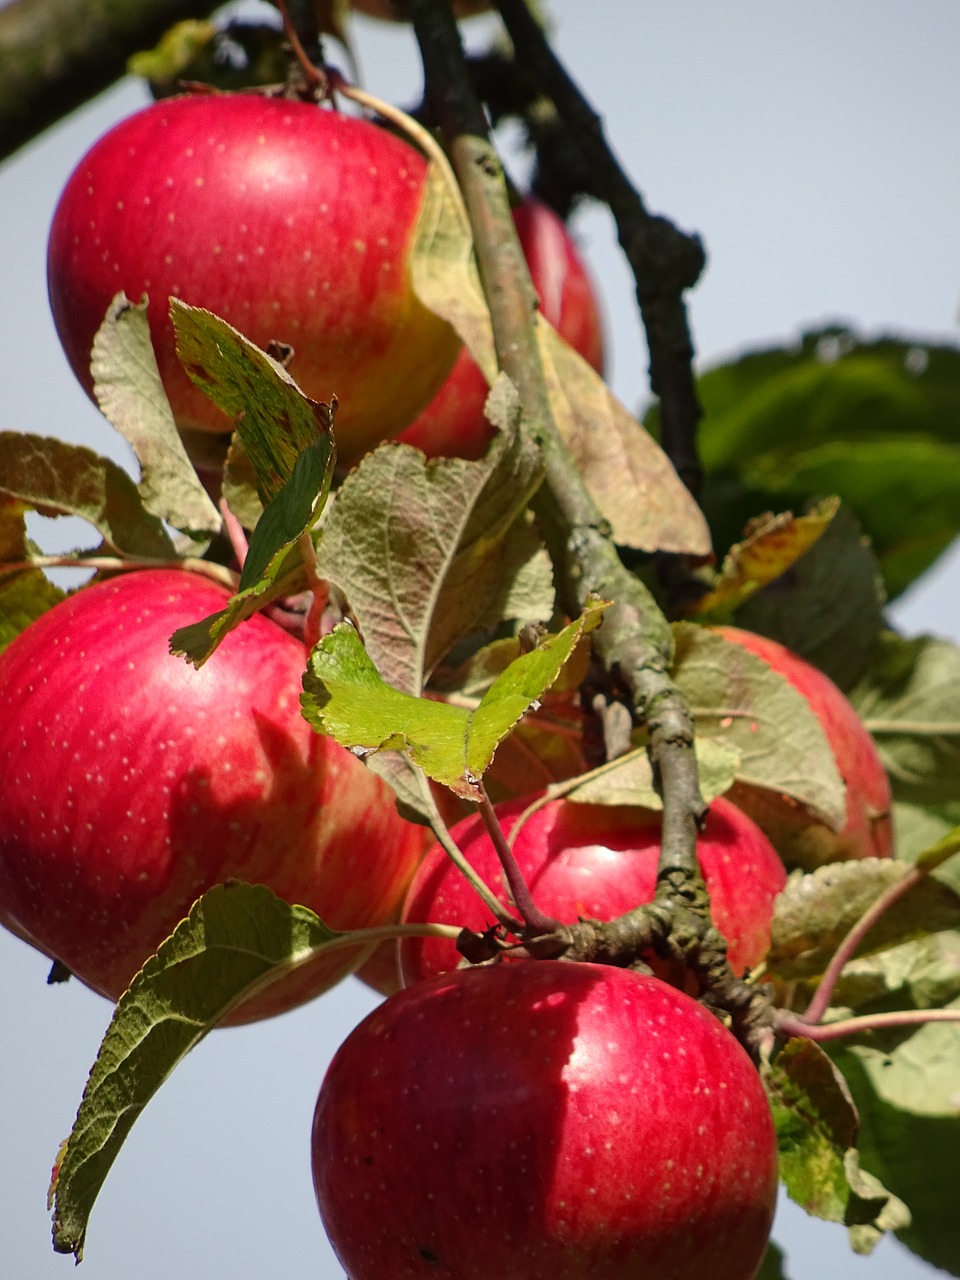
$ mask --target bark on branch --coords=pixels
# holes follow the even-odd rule
[[[14,0],[0,8],[0,160],[5,159],[48,127],[123,77],[130,54],[153,46],[170,26],[183,19],[204,17],[222,5],[223,0]]]
[[[603,123],[557,57],[525,0],[496,0],[514,47],[516,64],[552,102],[563,123],[565,144],[577,152],[577,172],[588,176],[589,194],[609,205],[617,227],[618,238],[634,273],[637,297],[649,346],[651,391],[660,398],[662,444],[681,478],[693,494],[699,494],[702,478],[695,432],[702,413],[696,393],[692,364],[694,352],[683,294],[697,282],[707,259],[699,237],[682,232],[666,218],[649,213],[640,194],[622,170],[605,137]]]

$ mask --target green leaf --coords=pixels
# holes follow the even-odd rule
[[[923,1107],[904,1106],[898,1092],[888,1090],[885,1079],[889,1072],[885,1058],[866,1057],[863,1050],[840,1048],[833,1053],[849,1084],[860,1115],[861,1130],[859,1143],[863,1165],[909,1205],[912,1221],[897,1231],[899,1239],[919,1257],[954,1276],[960,1276],[960,1235],[957,1231],[957,1189],[960,1184],[960,1123],[955,1094],[952,1114],[932,1114]],[[894,1076],[899,1075],[899,1066],[894,1067]]]
[[[544,640],[536,649],[519,657],[497,678],[474,709],[417,697],[385,684],[351,624],[341,624],[315,646],[304,678],[303,711],[311,725],[346,746],[369,751],[403,751],[430,777],[467,799],[480,800],[479,783],[501,741],[526,711],[555,680],[582,636],[598,625],[606,605],[598,602],[562,631]]]
[[[268,566],[269,572],[249,587],[234,594],[223,609],[212,615],[176,630],[171,637],[170,649],[173,654],[183,657],[198,669],[208,660],[224,637],[248,618],[261,611],[274,600],[291,594],[302,588],[305,582],[301,558],[298,551],[279,553],[275,562]]]
[[[848,1225],[852,1245],[857,1252],[869,1252],[884,1231],[902,1228],[909,1220],[909,1212],[876,1179],[860,1170],[855,1145],[858,1118],[842,1076],[821,1048],[807,1039],[790,1039],[771,1062],[764,1064],[763,1077],[774,1119],[780,1156],[780,1175],[790,1197],[812,1215]]]
[[[256,473],[261,499],[266,503],[277,494],[289,478],[299,455],[332,429],[333,413],[330,406],[307,399],[281,365],[223,320],[209,312],[172,298],[170,306],[180,360],[191,380],[229,416]]]
[[[327,498],[332,473],[333,455],[329,437],[323,436],[299,455],[289,479],[267,506],[253,531],[238,590],[223,609],[205,619],[178,629],[171,638],[171,651],[186,658],[198,668],[210,657],[224,637],[239,624],[277,598],[290,594],[305,582],[305,572],[297,544],[301,536],[312,528]]]
[[[841,505],[823,533],[784,575],[764,586],[739,608],[735,618],[737,626],[771,637],[826,673],[845,692],[864,674],[882,628],[882,608],[885,597],[879,565],[851,510]]]
[[[927,1260],[960,1275],[960,1250],[956,1229],[956,1194],[960,1173],[960,1022],[929,1022],[918,1027],[901,1027],[832,1043],[830,1051],[850,1086],[861,1118],[860,1148],[864,1165],[909,1205],[914,1221],[897,1229],[904,1242]],[[946,1009],[960,1013],[960,932],[952,928],[854,962],[846,967],[836,998],[857,1005],[860,1014],[913,1010]]]
[[[0,494],[0,651],[34,621],[65,596],[65,592],[56,586],[38,569],[25,569],[2,573],[3,565],[29,561],[36,550],[26,533],[25,505]]]
[[[850,694],[850,699],[874,737],[881,759],[890,777],[895,800],[926,806],[937,806],[960,800],[960,646],[928,635],[906,640],[889,631],[882,634],[876,656],[868,672]]]
[[[586,804],[629,805],[662,811],[662,800],[654,785],[652,767],[645,747],[638,748],[583,775],[572,791],[563,786],[564,793],[572,802]],[[708,737],[698,738],[695,743],[701,794],[707,803],[726,792],[733,783],[741,764],[740,752],[732,745]]]
[[[46,516],[77,516],[95,527],[109,549],[120,555],[167,559],[176,559],[176,551],[160,520],[146,509],[132,479],[121,467],[83,446],[69,444],[52,437],[0,431],[0,498],[11,499]]]
[[[118,1003],[87,1084],[74,1127],[57,1160],[51,1190],[54,1206],[54,1249],[81,1257],[90,1211],[107,1174],[136,1118],[182,1058],[224,1017],[245,998],[314,957],[318,949],[339,944],[349,935],[333,933],[308,909],[287,904],[264,887],[234,883],[212,889],[196,902],[185,919],[147,962]]]
[[[257,477],[251,462],[236,434],[230,440],[223,466],[222,494],[231,511],[245,529],[254,529],[263,513],[264,505],[259,493]]]
[[[332,442],[329,435],[325,435],[304,449],[296,459],[290,477],[266,507],[252,534],[240,579],[240,589],[244,590],[265,578],[275,580],[278,569],[288,551],[293,548],[301,536],[313,527],[323,508],[329,493],[334,461]]]
[[[955,829],[960,823],[960,800],[937,805],[924,806],[896,800],[893,807],[895,843],[898,857],[910,862],[925,850]],[[949,863],[938,871],[937,876],[953,883],[960,892],[960,875],[955,874],[956,863]]]
[[[461,636],[515,615],[529,622],[548,619],[554,606],[551,570],[524,511],[541,478],[539,454],[521,439],[503,434],[494,441],[484,460],[475,463],[451,458],[427,461],[419,451],[402,444],[384,445],[366,457],[344,482],[328,514],[318,552],[318,572],[343,590],[372,660],[388,683],[409,693],[419,693],[433,666]]]
[[[148,324],[146,301],[136,306],[121,291],[114,299],[94,340],[91,363],[95,397],[104,415],[131,445],[140,464],[141,478],[137,486],[146,509],[174,527],[198,538],[220,530],[221,517],[201,483],[180,439],[158,370]]]
[[[910,870],[904,863],[872,858],[823,866],[808,874],[793,874],[775,903],[767,968],[773,977],[787,981],[819,976],[850,929],[882,894],[903,880]],[[858,955],[870,954],[934,931],[960,926],[960,899],[950,888],[927,876],[886,911],[862,942]]]
[[[821,726],[804,697],[766,663],[704,627],[680,623],[673,628],[676,645],[673,677],[687,698],[695,721],[697,735],[731,747],[739,756],[737,783],[790,796],[804,805],[837,831],[845,822],[845,792],[834,757]]]
[[[774,1242],[770,1240],[760,1268],[754,1280],[789,1280],[785,1269],[786,1263],[786,1257],[782,1249]]]
[[[960,934],[955,928],[932,933],[902,944],[857,957],[846,965],[835,989],[832,1016],[840,1017],[916,1009],[942,1008],[960,996]]]
[[[766,511],[800,506],[812,497],[835,493],[855,512],[877,553],[889,594],[894,597],[931,564],[960,531],[960,507],[955,500],[960,480],[960,356],[957,347],[890,338],[861,342],[854,333],[834,329],[805,334],[801,344],[755,352],[704,373],[696,386],[705,414],[698,432],[701,454],[708,477],[704,498],[706,514],[722,547],[734,543],[747,520]],[[652,410],[647,419],[656,430],[658,412]]]
[[[431,826],[438,811],[427,777],[422,770],[413,764],[407,756],[396,752],[386,752],[373,754],[366,761],[367,767],[385,781],[393,789],[399,814],[407,820],[420,825]]]

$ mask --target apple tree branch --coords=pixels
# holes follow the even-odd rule
[[[406,0],[424,62],[427,99],[443,130],[472,224],[480,272],[491,313],[498,364],[518,389],[525,423],[542,450],[547,478],[534,502],[556,567],[563,608],[578,614],[592,594],[614,601],[594,639],[598,654],[609,671],[617,671],[629,690],[634,714],[649,729],[651,758],[664,801],[663,842],[657,891],[660,900],[681,896],[690,908],[706,918],[709,909],[696,855],[697,826],[706,809],[699,790],[692,719],[687,705],[671,679],[672,639],[668,623],[644,585],[622,565],[608,524],[595,505],[555,428],[535,334],[536,297],[515,230],[502,168],[489,136],[484,112],[473,90],[456,24],[444,0]]]
[[[128,59],[135,52],[153,46],[170,26],[182,20],[206,16],[222,5],[222,0],[14,0],[0,7],[0,160],[4,160],[51,125],[123,77]]]

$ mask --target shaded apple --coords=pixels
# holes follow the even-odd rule
[[[735,784],[729,795],[767,834],[788,866],[809,869],[827,863],[849,859],[892,856],[894,843],[890,783],[871,736],[847,698],[828,676],[774,640],[730,626],[715,627],[716,632],[768,663],[804,696],[821,724],[846,787],[846,822],[839,832],[834,831],[791,797]]]

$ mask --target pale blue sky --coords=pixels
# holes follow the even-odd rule
[[[610,138],[650,206],[705,237],[711,264],[690,306],[702,362],[833,319],[852,321],[869,333],[899,331],[956,341],[960,283],[960,165],[956,147],[960,94],[956,68],[960,15],[954,0],[829,0],[790,5],[776,0],[682,0],[656,5],[634,0],[553,0],[559,48],[607,121]],[[215,1033],[189,1058],[138,1122],[94,1212],[82,1274],[86,1280],[167,1280],[172,1275],[259,1280],[303,1274],[333,1280],[342,1275],[323,1238],[309,1181],[308,1134],[316,1091],[335,1045],[372,1005],[374,997],[352,980],[311,1007],[258,1026]],[[72,1263],[51,1253],[44,1198],[50,1165],[70,1125],[110,1007],[77,984],[46,988],[47,961],[0,932],[0,1022],[8,1033],[0,1064],[0,1208],[4,1274],[19,1280],[66,1276]],[[59,190],[79,156],[112,122],[142,104],[143,89],[126,82],[0,168],[0,347],[3,371],[0,428],[59,434],[128,461],[127,447],[107,430],[71,377],[48,317],[44,273],[45,235]],[[914,1280],[934,1274],[889,1240],[867,1261],[849,1254],[842,1229],[818,1224],[791,1207],[779,1217],[775,1235],[788,1251],[791,1280]],[[644,399],[646,361],[628,279],[605,214],[586,210],[575,226],[606,298],[614,387],[630,406]],[[416,93],[418,62],[409,33],[358,20],[355,30],[367,86],[381,96],[406,104]],[[896,612],[905,628],[934,630],[960,640],[960,561],[955,555],[918,585]]]

